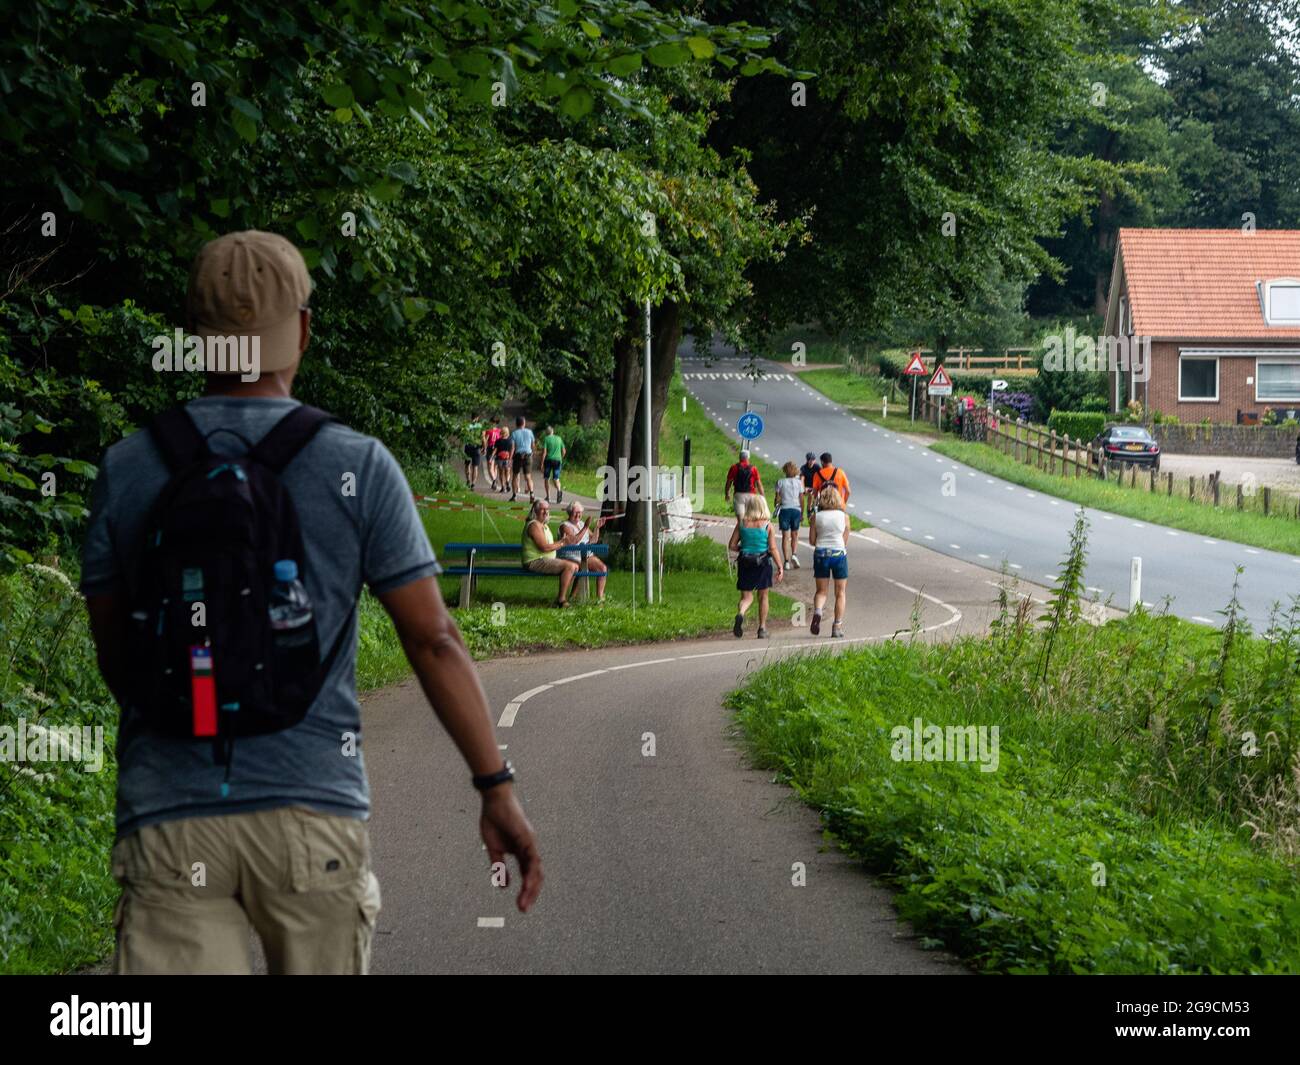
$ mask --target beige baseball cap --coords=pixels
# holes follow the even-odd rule
[[[289,240],[277,234],[254,229],[223,235],[205,244],[195,258],[189,279],[187,307],[193,331],[200,336],[259,336],[261,373],[290,368],[298,362],[300,338],[299,312],[310,296],[312,284],[303,256]]]

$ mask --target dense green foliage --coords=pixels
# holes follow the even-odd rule
[[[0,294],[0,402],[6,405],[0,543],[12,566],[78,520],[90,466],[103,446],[202,383],[152,371],[150,338],[186,325],[180,312],[190,258],[202,242],[222,231],[254,227],[284,232],[300,245],[315,278],[313,343],[297,391],[406,455],[443,452],[464,420],[497,408],[508,390],[546,396],[553,384],[581,379],[602,388],[632,300],[672,297],[703,323],[722,323],[746,294],[742,274],[750,256],[775,254],[787,230],[768,222],[742,169],[702,145],[710,109],[726,91],[710,72],[752,75],[775,69],[763,33],[745,26],[712,27],[689,15],[616,0],[471,3],[451,0],[415,7],[334,0],[277,8],[252,0],[216,5],[196,0],[150,0],[131,6],[46,0],[10,12],[0,52],[0,142],[6,146],[5,285]],[[57,504],[41,499],[32,471],[61,465]]]

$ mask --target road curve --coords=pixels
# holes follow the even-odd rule
[[[768,403],[763,434],[753,445],[759,454],[779,464],[790,458],[802,464],[804,452],[829,450],[850,477],[855,514],[905,539],[945,555],[996,570],[1003,559],[1023,579],[1050,584],[1065,552],[1076,505],[1014,485],[938,455],[915,438],[869,424],[800,381],[788,367],[761,360],[757,364],[765,376],[755,380],[744,372],[748,362],[732,358],[704,361],[685,354],[680,363],[686,388],[734,439],[739,411],[727,409],[727,401]],[[1213,625],[1231,597],[1235,564],[1244,565],[1239,594],[1244,611],[1256,627],[1265,626],[1271,605],[1300,593],[1300,557],[1206,537],[1088,508],[1090,527],[1085,583],[1122,608],[1128,607],[1130,560],[1135,554],[1143,559],[1142,600],[1159,607],[1168,596],[1174,614]]]
[[[477,832],[477,803],[459,758],[437,726],[414,680],[366,698],[364,749],[373,790],[372,842],[384,899],[372,959],[375,972],[572,973],[960,973],[966,971],[942,952],[923,951],[892,909],[889,891],[822,840],[818,818],[766,773],[751,769],[720,700],[765,660],[833,644],[774,616],[771,641],[754,640],[752,617],[745,640],[713,639],[497,659],[478,667],[498,721],[498,739],[519,770],[519,792],[539,836],[546,867],[546,885],[535,912],[521,916],[513,906],[513,892],[493,888]],[[996,595],[984,570],[932,556],[875,530],[853,540],[850,609],[843,646],[907,633],[915,606],[931,640],[983,628]],[[781,589],[806,602],[812,589],[807,565]],[[796,863],[803,863],[807,886],[795,887]],[[653,733],[655,755],[644,753]]]

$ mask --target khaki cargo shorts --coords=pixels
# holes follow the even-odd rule
[[[364,821],[293,806],[248,813],[174,820],[142,828],[118,841],[112,851],[112,870],[123,890],[115,914],[116,944],[114,971],[121,974],[250,974],[250,926],[259,935],[271,974],[366,974],[375,924],[380,907],[379,883],[371,870],[368,829]]]

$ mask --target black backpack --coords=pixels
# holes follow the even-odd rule
[[[151,511],[128,575],[130,604],[124,708],[131,709],[135,727],[170,737],[211,740],[217,762],[229,765],[233,738],[277,732],[301,722],[316,697],[350,627],[350,615],[325,659],[321,659],[315,618],[292,630],[273,631],[268,611],[276,561],[293,560],[306,584],[305,559],[298,515],[279,475],[331,416],[305,404],[291,411],[242,457],[215,455],[183,406],[159,414],[149,429],[172,475]],[[195,624],[202,602],[205,625]]]
[[[734,480],[734,491],[738,494],[748,494],[752,492],[757,471],[753,465],[748,466],[738,465]],[[741,480],[744,476],[745,482],[742,487]]]

